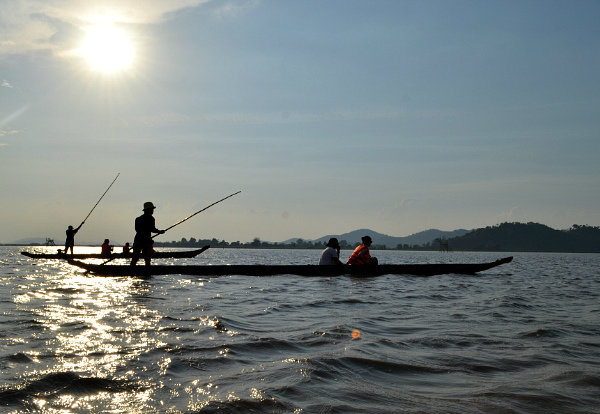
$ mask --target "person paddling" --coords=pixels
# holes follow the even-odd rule
[[[370,256],[369,248],[373,242],[369,235],[361,237],[362,244],[356,247],[354,251],[351,255],[346,264],[355,265],[372,265],[378,263],[376,258]]]
[[[145,202],[143,208],[144,214],[135,219],[135,228],[136,234],[134,239],[131,266],[136,265],[141,253],[144,257],[145,263],[148,267],[151,263],[151,259],[153,247],[152,233],[164,234],[166,231],[156,229],[155,222],[153,215],[155,207],[152,202]]]
[[[73,250],[75,242],[74,238],[76,234],[84,223],[83,221],[75,230],[72,225],[69,225],[67,230],[66,231],[66,237],[64,253],[65,255],[67,254],[69,249],[71,250],[71,254],[73,254]]]

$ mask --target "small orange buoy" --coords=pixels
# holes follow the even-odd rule
[[[355,339],[359,339],[361,334],[359,330],[358,331],[357,329],[352,331],[352,338]]]

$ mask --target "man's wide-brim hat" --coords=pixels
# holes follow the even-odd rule
[[[146,211],[144,210],[154,209],[156,208],[153,204],[152,202],[145,202],[144,205],[143,210]]]

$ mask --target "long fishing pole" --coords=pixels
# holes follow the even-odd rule
[[[82,222],[80,226],[81,227],[89,217],[92,213],[96,207],[112,186],[116,181],[120,174],[119,172],[112,182],[96,203],[88,214]]]
[[[196,212],[185,218],[165,229],[161,234],[182,223],[188,220],[198,214],[219,203],[231,197],[240,193],[242,191],[238,191],[234,193],[215,202]],[[160,234],[155,235],[151,237],[153,238],[159,235]]]
[[[159,234],[163,234],[168,230],[188,220],[196,215],[217,204],[231,197],[240,193],[242,191],[238,191],[213,203],[198,211],[183,219],[167,228],[161,233],[157,234],[151,237],[153,238],[159,235]],[[104,264],[108,263],[117,258],[117,256],[115,255],[101,264],[102,265],[106,265]]]

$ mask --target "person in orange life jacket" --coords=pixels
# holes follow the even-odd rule
[[[361,238],[362,244],[357,247],[351,255],[346,264],[355,265],[373,265],[379,263],[375,257],[371,257],[370,254],[369,248],[372,244],[372,240],[370,236],[364,236]]]
[[[152,202],[145,202],[143,208],[144,214],[136,218],[135,225],[136,234],[134,239],[131,265],[135,265],[137,262],[142,253],[147,266],[151,265],[151,259],[153,248],[152,233],[164,234],[166,231],[156,229],[153,214],[155,207]]]
[[[340,246],[337,238],[330,238],[326,246],[327,246],[322,252],[320,258],[319,265],[339,265],[343,264],[339,259]]]
[[[109,239],[105,239],[103,244],[101,246],[101,255],[105,257],[110,257],[113,248],[114,247],[109,244]]]

